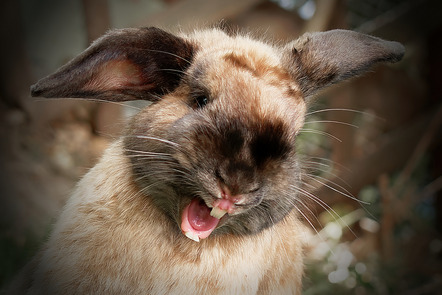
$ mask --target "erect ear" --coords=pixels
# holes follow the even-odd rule
[[[288,44],[285,48],[284,54],[285,62],[289,71],[298,83],[305,97],[312,95],[318,90],[322,88],[362,73],[366,71],[373,65],[380,62],[396,62],[402,59],[405,49],[400,43],[385,40],[364,34],[345,30],[332,30],[330,31],[315,33],[306,33],[298,39]]]
[[[121,101],[139,99],[157,100],[158,96],[173,90],[179,83],[184,71],[190,64],[194,50],[192,44],[181,38],[156,28],[136,28],[113,30],[96,41],[81,54],[53,74],[42,79],[30,88],[32,96],[57,97],[94,98],[115,101]]]

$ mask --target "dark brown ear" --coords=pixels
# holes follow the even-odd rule
[[[30,88],[32,96],[53,97],[68,97],[101,99],[115,101],[121,101],[138,99],[157,100],[158,96],[171,91],[178,85],[185,69],[190,65],[194,49],[186,40],[156,28],[149,28],[135,28],[114,30],[97,40],[81,54],[53,74],[42,79]]]
[[[286,46],[284,56],[288,69],[299,84],[305,97],[312,95],[318,90],[327,86],[360,74],[366,71],[373,65],[380,62],[397,62],[403,57],[405,49],[401,44],[397,42],[387,41],[368,35],[346,30],[334,30],[318,33],[306,33],[295,41],[290,43]]]

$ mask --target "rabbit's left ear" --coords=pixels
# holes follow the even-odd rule
[[[330,31],[315,33],[306,33],[298,39],[288,44],[284,49],[284,61],[287,68],[299,85],[305,97],[312,95],[318,90],[329,85],[334,84],[354,76],[365,72],[373,65],[380,62],[397,62],[402,59],[405,51],[404,47],[398,42],[387,41],[368,35],[351,31],[343,30],[332,30]]]
[[[81,54],[53,74],[42,79],[30,88],[32,96],[53,97],[70,97],[100,99],[114,101],[120,101],[140,99],[147,100],[156,100],[161,95],[174,90],[178,86],[184,71],[190,64],[194,50],[193,45],[181,38],[154,27],[148,28],[137,28],[114,30],[97,40]]]

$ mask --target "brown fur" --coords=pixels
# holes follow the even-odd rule
[[[48,242],[11,288],[11,294],[300,294],[303,271],[303,254],[307,233],[299,218],[297,205],[301,196],[292,188],[302,187],[302,175],[295,148],[296,135],[303,126],[306,109],[306,98],[321,88],[363,72],[372,64],[382,61],[397,61],[403,56],[403,47],[397,43],[347,31],[334,31],[306,35],[284,47],[278,47],[240,35],[230,36],[216,29],[175,36],[155,28],[115,30],[97,41],[81,55],[54,74],[43,79],[32,87],[32,95],[51,97],[87,97],[112,100],[147,99],[156,101],[132,119],[123,137],[110,146],[100,161],[80,182],[61,215]],[[241,196],[242,200],[220,223],[210,236],[197,243],[184,236],[179,227],[182,211],[196,197],[210,207],[220,192],[220,187],[226,187],[234,195]]]

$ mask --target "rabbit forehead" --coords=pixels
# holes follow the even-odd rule
[[[217,102],[216,104],[222,108],[218,111],[230,113],[240,111],[250,115],[255,114],[259,117],[282,117],[289,121],[296,120],[291,125],[299,129],[303,123],[303,117],[305,113],[305,102],[296,82],[292,78],[289,73],[281,63],[279,49],[263,42],[250,39],[246,36],[239,36],[231,37],[221,32],[215,31],[215,33],[206,35],[208,32],[201,32],[205,38],[199,38],[199,48],[188,71],[189,87],[195,89],[198,94],[204,93]]]
[[[261,75],[268,71],[272,71],[280,74],[284,73],[285,78],[289,78],[286,71],[281,65],[281,53],[279,49],[259,40],[252,39],[247,36],[237,35],[233,37],[227,35],[219,31],[215,30],[213,31],[202,31],[192,37],[198,39],[196,40],[191,38],[198,48],[194,57],[194,63],[201,67],[206,67],[212,65],[220,67],[238,68],[249,71],[256,75]]]
[[[219,30],[218,29],[209,30],[194,32],[193,35],[187,37],[198,49],[196,50],[190,72],[193,78],[197,79],[203,79],[205,84],[222,80],[223,84],[238,79],[244,79],[248,75],[257,78],[265,80],[266,83],[279,87],[284,91],[290,91],[293,96],[299,87],[286,68],[282,63],[282,49],[260,40],[253,39],[246,35],[240,35],[230,36]],[[296,96],[302,97],[300,91]]]
[[[215,51],[225,49],[241,50],[254,49],[258,50],[262,53],[266,52],[270,55],[275,55],[274,46],[269,42],[244,34],[239,33],[232,35],[228,35],[223,31],[219,29],[207,29],[205,30],[196,31],[190,34],[182,35],[183,38],[188,40],[192,43],[197,45],[199,52],[206,51]],[[275,60],[278,60],[277,56],[275,56]]]

